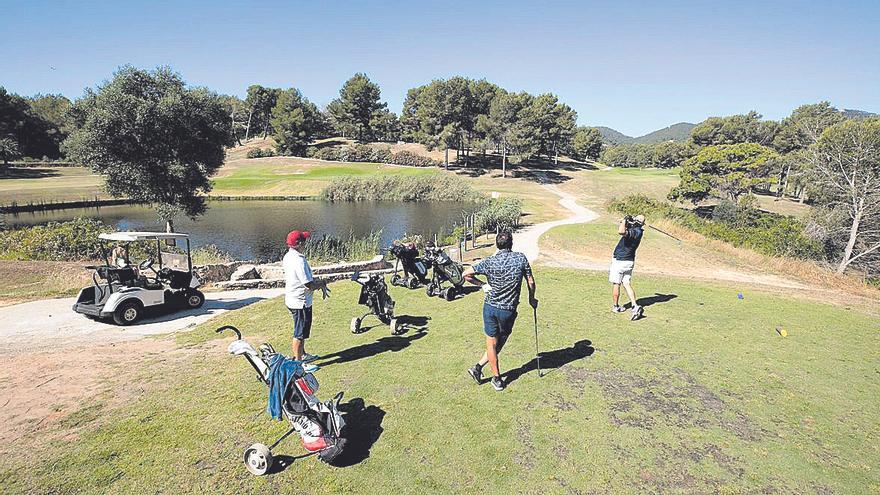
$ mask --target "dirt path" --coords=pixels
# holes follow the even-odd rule
[[[572,224],[585,223],[595,220],[599,215],[595,212],[578,204],[575,196],[560,190],[557,186],[543,183],[542,187],[561,197],[558,203],[573,214],[565,219],[536,224],[525,228],[514,234],[514,243],[515,249],[524,253],[531,263],[537,260],[540,255],[539,242],[540,236],[555,227]]]
[[[107,408],[114,408],[147,393],[153,384],[132,379],[132,367],[148,366],[156,371],[155,376],[162,377],[160,370],[199,351],[178,347],[172,338],[145,340],[146,336],[171,333],[191,328],[218,315],[283,293],[282,289],[206,292],[206,303],[202,308],[156,316],[133,326],[121,327],[91,320],[71,310],[74,298],[41,300],[0,308],[0,338],[3,342],[0,350],[0,444],[12,448],[17,440],[26,436],[39,435],[53,424],[65,422],[65,435],[76,435],[81,419],[102,413]]]

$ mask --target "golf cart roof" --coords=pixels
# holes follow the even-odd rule
[[[188,234],[178,233],[150,232],[116,232],[114,233],[103,233],[98,236],[101,239],[111,241],[127,242],[151,240],[180,239],[184,239],[188,238]]]

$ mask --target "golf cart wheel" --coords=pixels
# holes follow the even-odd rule
[[[449,287],[447,288],[442,290],[440,294],[441,297],[447,301],[451,301],[454,300],[455,296],[455,291],[454,287]]]
[[[350,324],[350,329],[353,334],[357,334],[361,333],[361,319],[357,317],[353,317]]]
[[[188,292],[184,295],[184,303],[186,308],[193,309],[200,308],[204,304],[205,300],[204,294],[201,291],[196,290]]]
[[[255,443],[246,449],[244,453],[244,460],[247,470],[252,474],[256,476],[264,475],[271,467],[273,463],[273,458],[269,449],[266,445],[259,443]]]
[[[396,273],[391,276],[390,283],[393,285],[400,285],[401,277]]]
[[[410,289],[414,289],[418,287],[419,283],[419,280],[415,277],[411,277],[407,282],[406,286]]]
[[[119,305],[113,314],[113,319],[116,324],[126,326],[134,323],[140,319],[143,309],[141,305],[134,301],[126,301]]]
[[[433,283],[429,283],[426,287],[426,294],[430,297],[432,297],[436,295],[435,289],[435,285]]]

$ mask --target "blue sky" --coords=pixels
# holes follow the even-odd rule
[[[16,94],[61,93],[72,98],[109,77],[123,63],[148,68],[169,64],[191,84],[207,86],[218,92],[243,95],[249,83],[298,88],[319,106],[335,97],[343,81],[357,71],[366,72],[379,86],[392,111],[399,111],[407,89],[435,79],[458,75],[487,79],[511,90],[555,93],[578,112],[580,124],[609,126],[634,136],[680,121],[698,122],[706,117],[757,110],[768,118],[783,118],[797,105],[829,99],[836,107],[880,111],[880,1],[598,2],[518,1],[426,2],[300,2],[267,0],[256,2],[190,1],[0,1],[0,84]]]

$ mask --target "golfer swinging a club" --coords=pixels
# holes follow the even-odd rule
[[[536,285],[528,260],[524,254],[512,251],[512,233],[502,232],[496,236],[497,253],[474,266],[465,269],[463,276],[467,281],[475,285],[482,286],[486,293],[483,309],[484,332],[486,336],[486,350],[479,361],[466,371],[478,384],[482,384],[482,368],[489,362],[493,376],[491,383],[495,390],[500,391],[506,387],[501,376],[498,361],[498,356],[510,335],[516,320],[522,281],[525,277],[529,292],[529,304],[536,309],[539,301],[535,298]],[[486,275],[488,283],[483,282],[474,275]]]
[[[625,311],[624,307],[619,305],[620,288],[622,284],[631,302],[632,320],[638,320],[643,314],[643,308],[638,305],[634,290],[631,285],[631,277],[633,272],[636,252],[642,238],[645,219],[643,215],[638,215],[634,217],[627,215],[618,223],[618,232],[621,237],[613,253],[613,257],[610,268],[609,281],[613,284],[612,295],[613,303],[612,312],[619,313]]]

